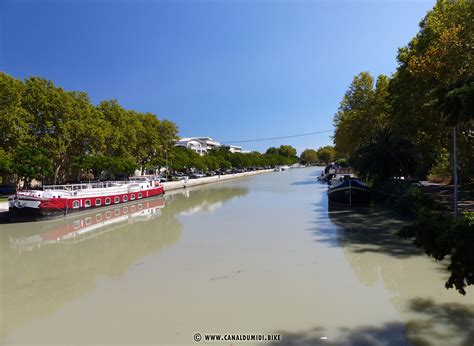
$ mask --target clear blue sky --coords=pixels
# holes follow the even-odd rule
[[[390,74],[395,70],[397,49],[407,43],[418,31],[418,24],[435,1],[275,1],[265,0],[179,1],[82,1],[78,0],[46,1],[1,0],[0,5],[0,70],[21,79],[30,76],[42,76],[69,90],[87,91],[95,104],[105,99],[116,99],[126,108],[153,113],[178,123],[181,136],[211,136],[220,141],[273,137],[332,129],[332,119],[342,97],[354,75],[365,70],[375,74]],[[261,150],[282,144],[291,144],[299,150],[331,144],[331,133],[291,139],[242,144],[245,149]]]

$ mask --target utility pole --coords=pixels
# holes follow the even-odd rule
[[[456,148],[457,136],[456,126],[454,126],[453,129],[453,178],[454,200],[454,205],[453,207],[455,220],[457,220],[458,216],[458,179],[457,158],[457,152]]]

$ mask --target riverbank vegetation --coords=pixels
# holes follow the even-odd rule
[[[168,120],[162,119],[151,113],[144,113],[125,109],[115,100],[104,100],[95,106],[86,92],[68,91],[43,78],[31,77],[22,81],[0,72],[0,166],[0,184],[11,183],[16,186],[20,184],[28,189],[33,181],[57,184],[66,182],[96,179],[110,179],[133,174],[136,169],[155,172],[166,167],[171,171],[246,169],[258,167],[272,167],[280,165],[289,165],[301,161],[307,164],[325,163],[334,158],[334,148],[327,147],[306,151],[302,158],[297,157],[296,149],[288,145],[270,148],[263,154],[258,152],[244,153],[231,153],[228,147],[220,147],[202,156],[188,149],[175,146],[179,126]]]
[[[474,284],[474,225],[469,214],[462,215],[456,220],[433,200],[422,193],[421,189],[411,183],[396,178],[430,179],[435,182],[449,182],[452,178],[454,148],[457,152],[460,182],[465,186],[472,186],[474,179],[474,59],[474,1],[459,1],[438,0],[434,7],[421,22],[419,32],[405,47],[400,48],[397,56],[398,66],[392,77],[382,75],[375,77],[363,71],[354,78],[343,98],[334,119],[335,130],[334,143],[338,156],[347,157],[360,176],[368,181],[384,202],[403,215],[413,218],[415,222],[401,231],[401,236],[413,238],[415,245],[424,249],[427,254],[438,260],[450,255],[451,261],[449,268],[451,275],[446,284],[448,288],[454,287],[461,293],[465,294],[465,286]],[[453,135],[456,130],[457,142],[453,145]]]
[[[382,75],[375,78],[366,71],[355,76],[346,93],[334,118],[335,131],[334,142],[338,155],[348,156],[358,168],[364,170],[365,160],[359,159],[382,159],[376,167],[367,172],[367,178],[373,180],[381,178],[378,167],[384,170],[388,167],[392,176],[412,176],[423,178],[431,173],[433,177],[447,178],[446,159],[447,153],[452,151],[452,128],[458,127],[458,140],[457,147],[459,163],[459,175],[463,183],[470,183],[474,176],[474,52],[472,48],[474,44],[474,27],[472,23],[474,12],[474,3],[470,1],[450,1],[440,0],[421,22],[419,33],[404,47],[400,49],[397,58],[399,64],[395,73],[390,77]],[[377,146],[384,146],[388,153],[397,151],[396,155],[388,155],[384,158],[379,156],[376,150]],[[396,147],[403,142],[403,148]],[[412,164],[415,159],[416,165]]]

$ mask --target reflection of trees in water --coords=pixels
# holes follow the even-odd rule
[[[52,231],[72,221],[68,218],[49,222],[3,225],[0,234],[0,297],[1,315],[0,340],[10,333],[13,329],[30,319],[53,313],[65,303],[96,289],[96,279],[102,276],[117,278],[121,276],[135,263],[145,256],[158,253],[165,247],[174,245],[181,236],[181,225],[176,218],[177,214],[203,204],[223,202],[246,193],[245,189],[220,188],[222,189],[206,189],[189,191],[188,197],[181,194],[166,196],[166,205],[161,211],[161,216],[150,220],[137,222],[131,221],[120,225],[111,231],[106,232],[77,243],[62,243],[47,244],[33,250],[20,253],[10,246],[10,238]],[[75,217],[85,218],[98,212],[82,215]]]
[[[374,286],[381,279],[386,289],[392,293],[391,300],[406,322],[404,329],[409,341],[418,344],[470,344],[474,342],[472,328],[463,328],[474,325],[474,305],[468,300],[454,292],[449,292],[444,289],[443,283],[447,275],[445,263],[436,263],[428,258],[409,241],[403,240],[395,235],[403,223],[395,218],[393,214],[385,210],[369,211],[330,210],[329,215],[330,220],[337,226],[336,235],[338,242],[337,246],[341,246],[348,261],[361,282],[369,286]],[[376,333],[390,330],[394,331],[395,323],[379,329]],[[426,297],[433,297],[436,301],[431,300]]]
[[[201,211],[214,211],[213,206],[218,205],[236,197],[244,196],[249,190],[242,188],[209,187],[196,187],[188,189],[179,191],[179,192],[167,195],[166,200],[167,204],[171,202],[175,214],[192,211],[199,207]],[[174,201],[179,201],[179,203],[174,203]]]
[[[396,237],[393,233],[402,227],[403,222],[395,218],[393,214],[386,210],[351,210],[338,209],[329,211],[329,218],[337,227],[338,246],[343,246],[345,254],[360,280],[368,286],[374,286],[380,277],[383,276],[390,292],[398,293],[399,281],[402,276],[415,275],[412,279],[416,280],[418,273],[412,268],[405,268],[407,262],[395,260],[419,257],[423,254],[408,241]],[[381,265],[391,266],[387,276],[385,271],[381,271]]]
[[[438,304],[429,299],[418,298],[410,300],[407,308],[412,314],[416,314],[417,318],[405,324],[395,321],[382,324],[378,326],[364,326],[352,328],[338,328],[336,339],[324,339],[328,334],[326,329],[316,326],[306,331],[298,332],[277,331],[272,334],[281,334],[281,341],[269,343],[276,346],[305,345],[421,345],[460,345],[471,346],[474,342],[474,311],[459,304]]]

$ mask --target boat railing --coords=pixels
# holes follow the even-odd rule
[[[44,185],[42,190],[57,190],[74,191],[86,189],[102,188],[115,187],[119,187],[130,183],[126,181],[108,181],[106,182],[85,183],[75,184],[53,185]]]

